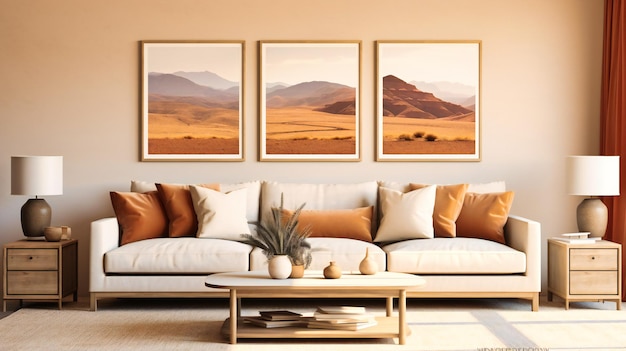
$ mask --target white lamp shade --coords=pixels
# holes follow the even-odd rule
[[[43,195],[61,195],[63,192],[63,156],[11,156],[11,195],[32,195],[36,196]]]
[[[613,196],[620,195],[620,156],[569,156],[567,159],[568,191],[569,195],[592,196]]]

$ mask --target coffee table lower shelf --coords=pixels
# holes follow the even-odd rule
[[[399,322],[398,317],[376,317],[378,324],[374,326],[355,331],[351,331],[328,329],[320,329],[296,327],[265,328],[242,322],[244,319],[239,319],[237,325],[237,339],[285,338],[381,338],[399,338],[399,333],[398,328]],[[222,334],[225,338],[230,338],[230,317],[224,323],[221,330]],[[411,334],[409,326],[405,328],[407,336]]]

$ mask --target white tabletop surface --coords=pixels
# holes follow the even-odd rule
[[[254,288],[264,289],[265,288],[278,288],[283,287],[291,289],[296,288],[352,288],[356,287],[371,288],[407,288],[419,286],[424,284],[424,280],[418,276],[411,274],[388,272],[379,272],[373,275],[363,275],[359,273],[343,273],[341,277],[337,279],[325,279],[321,271],[305,271],[304,278],[292,279],[271,279],[267,271],[261,271],[234,272],[213,274],[208,276],[205,282],[207,286],[215,288],[238,289],[243,288],[247,289]]]

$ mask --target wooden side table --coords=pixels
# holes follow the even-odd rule
[[[73,239],[57,242],[50,242],[42,240],[22,240],[5,244],[3,248],[4,259],[3,270],[3,312],[5,312],[7,300],[20,300],[20,305],[25,300],[57,300],[59,309],[62,309],[62,301],[64,297],[73,294],[73,301],[77,301],[77,287],[78,279],[77,274],[78,240]]]
[[[621,310],[622,280],[622,248],[620,244],[602,240],[592,244],[575,244],[556,239],[548,239],[548,301],[552,301],[554,295],[559,296],[565,300],[565,308],[569,309],[569,301],[615,301],[617,310]]]

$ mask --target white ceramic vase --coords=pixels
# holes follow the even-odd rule
[[[268,271],[271,278],[276,279],[286,279],[290,276],[292,269],[292,265],[291,261],[287,255],[277,255],[269,260],[268,265]]]

